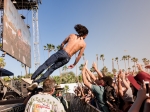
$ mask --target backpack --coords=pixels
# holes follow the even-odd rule
[[[110,112],[119,112],[119,106],[118,108],[119,104],[119,99],[114,88],[114,87],[106,85],[104,88],[104,97],[106,100],[106,102],[109,108]]]

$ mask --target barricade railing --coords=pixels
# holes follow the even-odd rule
[[[70,110],[69,108],[70,112],[102,112],[99,110],[95,107],[90,104],[87,103],[79,98],[80,97],[75,96],[71,98],[70,101]]]

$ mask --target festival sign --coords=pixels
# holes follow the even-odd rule
[[[11,1],[12,0],[4,0],[4,9],[3,26],[3,50],[8,53],[8,54],[22,63],[28,66],[29,67],[31,67],[31,49],[30,36],[30,32],[23,20],[15,7]]]

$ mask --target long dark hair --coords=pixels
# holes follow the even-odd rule
[[[84,36],[88,34],[88,29],[84,26],[80,24],[78,24],[74,26],[74,28],[79,35],[80,36]]]

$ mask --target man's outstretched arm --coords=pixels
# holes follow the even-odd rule
[[[71,65],[67,68],[73,68],[79,61],[81,57],[84,52],[86,46],[84,46],[80,51],[78,55],[75,60],[74,64]]]

